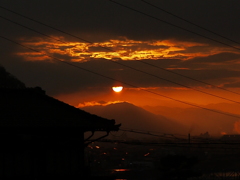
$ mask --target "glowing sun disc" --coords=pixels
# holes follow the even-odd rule
[[[116,86],[111,88],[114,90],[112,91],[117,92],[121,92],[123,88],[122,86]]]

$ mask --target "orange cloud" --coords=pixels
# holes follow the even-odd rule
[[[227,135],[227,133],[226,132],[222,132],[219,134],[223,135]]]
[[[101,101],[89,101],[91,102],[86,102],[80,103],[75,107],[80,108],[91,106],[97,106],[101,105],[102,106],[106,106],[110,104],[113,104],[125,102],[127,101],[107,101],[109,102]]]
[[[189,70],[189,68],[165,68],[168,70]]]
[[[194,42],[183,42],[185,41],[181,42],[177,41],[172,39],[173,40],[168,40],[156,41],[152,42],[152,45],[158,46],[162,45],[167,46],[171,45],[169,46],[177,46],[175,45],[187,47],[200,46],[205,46],[206,44]]]
[[[207,56],[221,52],[230,50],[226,48],[210,47],[207,44],[191,42],[172,40],[165,40],[161,41],[157,40],[143,41],[138,41],[125,38],[117,39],[109,39],[108,41],[100,42],[89,43],[83,42],[65,42],[63,37],[52,37],[55,39],[37,38],[27,39],[21,38],[22,43],[28,47],[35,49],[46,54],[53,55],[63,55],[68,57],[71,61],[78,62],[83,62],[88,60],[101,58],[110,59],[135,60],[149,59],[172,58],[178,58],[184,60],[190,59],[194,57],[202,57]],[[36,57],[36,52],[28,51],[24,53],[18,51],[17,55],[22,56],[27,60],[44,60],[49,59],[44,55]],[[194,47],[195,51],[188,49]]]
[[[36,52],[30,52],[32,53],[26,52],[18,52],[20,53],[15,53],[19,56],[24,57],[26,61],[44,61],[52,59],[48,56],[44,54],[39,52],[40,53]]]

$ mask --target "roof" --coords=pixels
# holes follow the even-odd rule
[[[111,120],[100,117],[89,113],[79,109],[72,106],[47,95],[45,93],[41,88],[38,87],[34,88],[12,89],[0,88],[0,131],[6,131],[16,129],[13,131],[33,131],[45,128],[45,131],[53,132],[60,131],[60,132],[68,130],[72,132],[75,130],[78,131],[80,130],[85,131],[117,131],[120,125],[115,125],[115,120]]]

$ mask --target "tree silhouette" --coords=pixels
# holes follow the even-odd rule
[[[25,84],[12,75],[8,72],[6,70],[3,66],[0,65],[0,88],[26,88]]]

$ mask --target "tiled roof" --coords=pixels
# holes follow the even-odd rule
[[[34,131],[38,130],[43,128],[51,133],[54,128],[54,132],[67,130],[68,131],[77,131],[81,130],[86,131],[117,131],[120,125],[115,125],[115,121],[106,119],[89,113],[74,107],[49,96],[45,94],[45,93],[42,89],[37,87],[38,88],[11,89],[0,89],[0,131],[7,131],[12,129],[21,130],[26,129]]]

